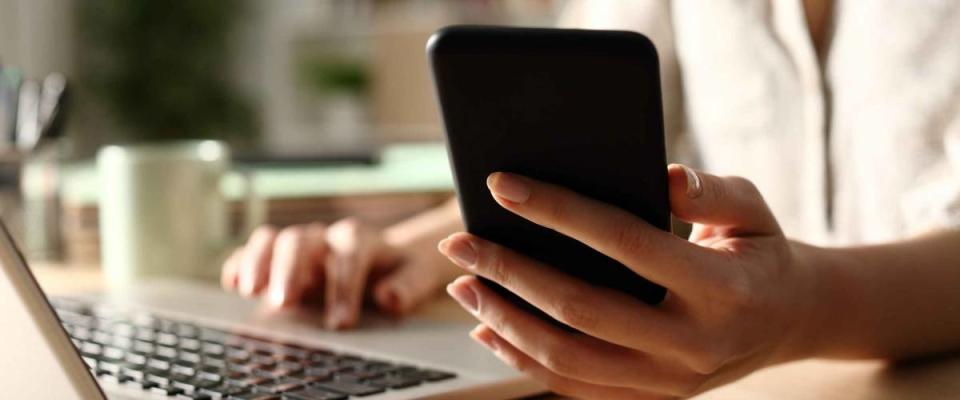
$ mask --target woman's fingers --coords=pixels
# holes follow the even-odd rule
[[[425,269],[413,260],[405,260],[398,268],[394,269],[376,283],[373,290],[374,301],[381,310],[394,315],[403,315],[409,312],[416,305],[420,303],[427,297],[433,294],[437,287],[437,274]]]
[[[599,340],[589,336],[565,331],[524,311],[497,295],[473,276],[464,276],[456,280],[448,286],[448,291],[461,305],[508,342],[557,375],[572,378],[599,385],[628,386],[671,393],[685,393],[695,381],[695,376],[682,373],[677,369],[658,362],[646,354]]]
[[[332,224],[327,231],[327,241],[329,248],[326,259],[325,275],[326,324],[333,329],[340,329],[353,326],[359,318],[362,305],[363,295],[369,273],[378,251],[384,246],[379,234],[353,219],[345,219]]]
[[[325,228],[322,224],[295,225],[284,229],[276,236],[271,262],[268,294],[267,299],[273,306],[280,307],[287,306],[298,303],[303,297],[305,291],[314,284],[315,276],[319,275],[313,270],[321,267],[320,263],[325,256],[327,247],[325,241]]]
[[[720,177],[694,170],[680,164],[671,164],[668,169],[671,212],[683,221],[704,224],[708,224],[714,229],[731,229],[739,236],[778,234],[780,230],[775,218],[755,186],[748,180],[738,177]]]
[[[487,184],[497,202],[505,208],[539,225],[550,228],[579,241],[621,262],[643,277],[672,289],[699,288],[704,281],[712,280],[712,275],[721,273],[722,269],[708,268],[712,260],[709,250],[692,244],[667,232],[655,228],[636,216],[619,208],[591,199],[559,186],[508,173],[497,172],[488,177]]]
[[[232,290],[236,289],[238,280],[239,261],[243,253],[242,248],[238,248],[233,250],[224,262],[221,273],[221,286],[227,290]]]
[[[487,326],[481,324],[470,333],[471,337],[488,348],[505,363],[520,371],[529,375],[546,386],[552,391],[567,396],[586,399],[637,400],[670,399],[675,397],[667,397],[645,393],[633,389],[620,387],[597,385],[561,376],[551,371],[512,345]]]
[[[680,352],[678,345],[686,330],[681,327],[678,319],[631,296],[607,289],[591,285],[504,247],[466,233],[457,233],[440,242],[440,251],[464,268],[500,284],[554,318],[585,333],[606,341],[641,350],[656,349],[661,353]],[[602,317],[598,310],[603,310]]]
[[[276,229],[271,226],[262,226],[253,232],[247,243],[242,249],[243,255],[240,259],[238,269],[238,282],[239,292],[245,296],[253,296],[257,294],[267,285],[269,278],[270,259],[272,258],[273,244],[277,234]]]

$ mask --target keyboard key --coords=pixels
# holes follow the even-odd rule
[[[226,332],[215,329],[207,328],[200,328],[199,339],[207,341],[211,341],[219,343],[223,343],[228,335]]]
[[[220,386],[200,388],[199,392],[207,394],[214,400],[225,399],[231,396],[236,396],[249,393],[249,390],[244,388],[227,385],[220,385]]]
[[[139,340],[134,340],[132,349],[138,352],[150,354],[150,353],[154,353],[155,349],[155,345],[151,342]]]
[[[171,333],[165,332],[159,332],[156,336],[156,343],[161,345],[168,346],[175,346],[179,343],[179,338],[175,335]]]
[[[183,338],[193,338],[198,337],[200,332],[198,327],[194,325],[186,323],[179,323],[176,330],[176,335]]]
[[[198,339],[190,338],[180,338],[178,345],[179,349],[194,352],[199,352],[201,349],[201,343]]]
[[[118,362],[123,360],[125,356],[126,351],[120,348],[109,346],[103,347],[101,355],[101,359]]]
[[[361,383],[340,381],[331,381],[329,382],[315,383],[310,386],[313,387],[344,394],[354,396],[364,396],[383,392],[384,388]]]
[[[113,324],[110,328],[110,332],[114,335],[125,337],[132,337],[136,334],[137,328],[133,325],[129,323],[123,322],[125,323],[119,323]]]
[[[202,388],[207,387],[214,387],[218,384],[209,381],[194,379],[175,379],[171,385],[181,388],[185,394],[191,394],[197,391]]]
[[[331,376],[339,370],[338,368],[334,367],[311,367],[304,370],[304,375],[309,376],[318,376],[327,377]]]
[[[185,351],[181,350],[178,354],[179,359],[185,362],[196,364],[200,363],[202,358],[199,353],[189,351]]]
[[[138,382],[143,381],[146,377],[146,372],[142,369],[138,367],[134,367],[129,365],[121,367],[120,374],[130,377],[134,380]]]
[[[205,393],[196,392],[189,394],[180,394],[175,397],[175,399],[180,400],[214,400],[210,395]]]
[[[420,377],[412,374],[408,375],[397,375],[389,374],[382,377],[370,380],[366,382],[369,385],[383,388],[398,389],[410,387],[418,385],[424,380]]]
[[[222,356],[225,352],[225,348],[222,344],[208,341],[203,343],[202,348],[202,352],[207,355]]]
[[[85,355],[81,357],[90,370],[91,369],[96,369],[98,362],[98,360],[94,357]]]
[[[123,375],[103,375],[98,377],[98,380],[115,384],[123,384],[129,382],[133,380],[131,377]]]
[[[282,400],[282,397],[280,395],[265,393],[251,393],[247,394],[237,395],[229,397],[229,400]]]
[[[157,386],[150,389],[150,392],[162,395],[170,396],[174,396],[183,393],[183,390],[177,387],[167,385],[169,386]]]
[[[139,365],[143,366],[146,365],[148,359],[148,355],[143,353],[135,352],[127,352],[124,357],[124,361],[130,364]]]
[[[100,355],[102,351],[102,346],[96,343],[90,342],[83,342],[79,349],[82,354],[88,356],[96,357]]]
[[[155,330],[146,328],[139,328],[135,336],[136,339],[147,342],[152,342],[156,340],[157,335]]]
[[[166,386],[171,383],[171,379],[166,375],[152,374],[148,374],[145,380],[153,382],[161,386]]]
[[[148,369],[155,371],[169,371],[172,365],[169,359],[158,357],[156,357],[148,360],[146,365]]]
[[[425,381],[432,382],[436,382],[449,379],[456,377],[456,374],[441,371],[433,370],[423,370],[424,375],[423,376]]]
[[[314,388],[308,388],[302,390],[283,394],[283,400],[342,400],[347,399],[347,395]]]
[[[305,386],[301,383],[297,382],[281,382],[267,385],[258,386],[254,388],[254,391],[257,392],[279,394],[296,390],[303,388]]]
[[[178,374],[186,376],[193,376],[197,373],[196,365],[194,364],[182,362],[175,362],[171,367],[170,372],[173,374]]]
[[[176,358],[178,353],[177,349],[174,347],[165,346],[157,345],[154,352],[157,356],[161,356],[167,359],[171,359],[171,360]]]

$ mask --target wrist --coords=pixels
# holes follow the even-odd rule
[[[808,278],[806,293],[802,293],[797,303],[802,304],[797,334],[800,338],[794,340],[793,359],[843,356],[844,347],[851,343],[850,338],[856,338],[855,330],[856,320],[859,313],[857,300],[861,297],[856,280],[851,274],[851,266],[855,261],[836,248],[819,247],[791,241],[791,247],[795,257],[797,268],[803,270]]]
[[[838,315],[833,293],[836,280],[834,276],[836,269],[831,261],[828,249],[793,241],[789,241],[792,267],[797,273],[798,279],[793,285],[796,289],[793,301],[795,308],[790,314],[793,323],[789,325],[784,344],[773,362],[778,363],[820,356],[824,354],[825,344],[829,342],[832,333],[829,328],[833,319]]]

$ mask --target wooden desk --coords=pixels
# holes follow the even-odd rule
[[[737,382],[698,396],[696,400],[893,400],[907,399],[912,400],[960,399],[960,354],[891,366],[879,361],[851,362],[811,360],[792,363],[765,369]],[[37,278],[48,293],[63,294],[74,292],[96,290],[102,287],[100,270],[95,267],[38,265],[34,269]],[[421,309],[422,312],[454,319],[471,319],[454,302],[445,296],[438,296],[436,300]],[[552,400],[563,398],[555,395],[545,395],[534,398],[538,400]]]

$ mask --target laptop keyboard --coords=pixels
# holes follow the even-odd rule
[[[318,348],[279,342],[263,338],[213,329],[195,324],[161,317],[143,312],[122,312],[71,299],[58,298],[50,300],[64,327],[80,352],[83,359],[98,380],[137,388],[153,393],[182,399],[237,400],[332,400],[368,396],[454,378],[453,373],[387,362]]]

